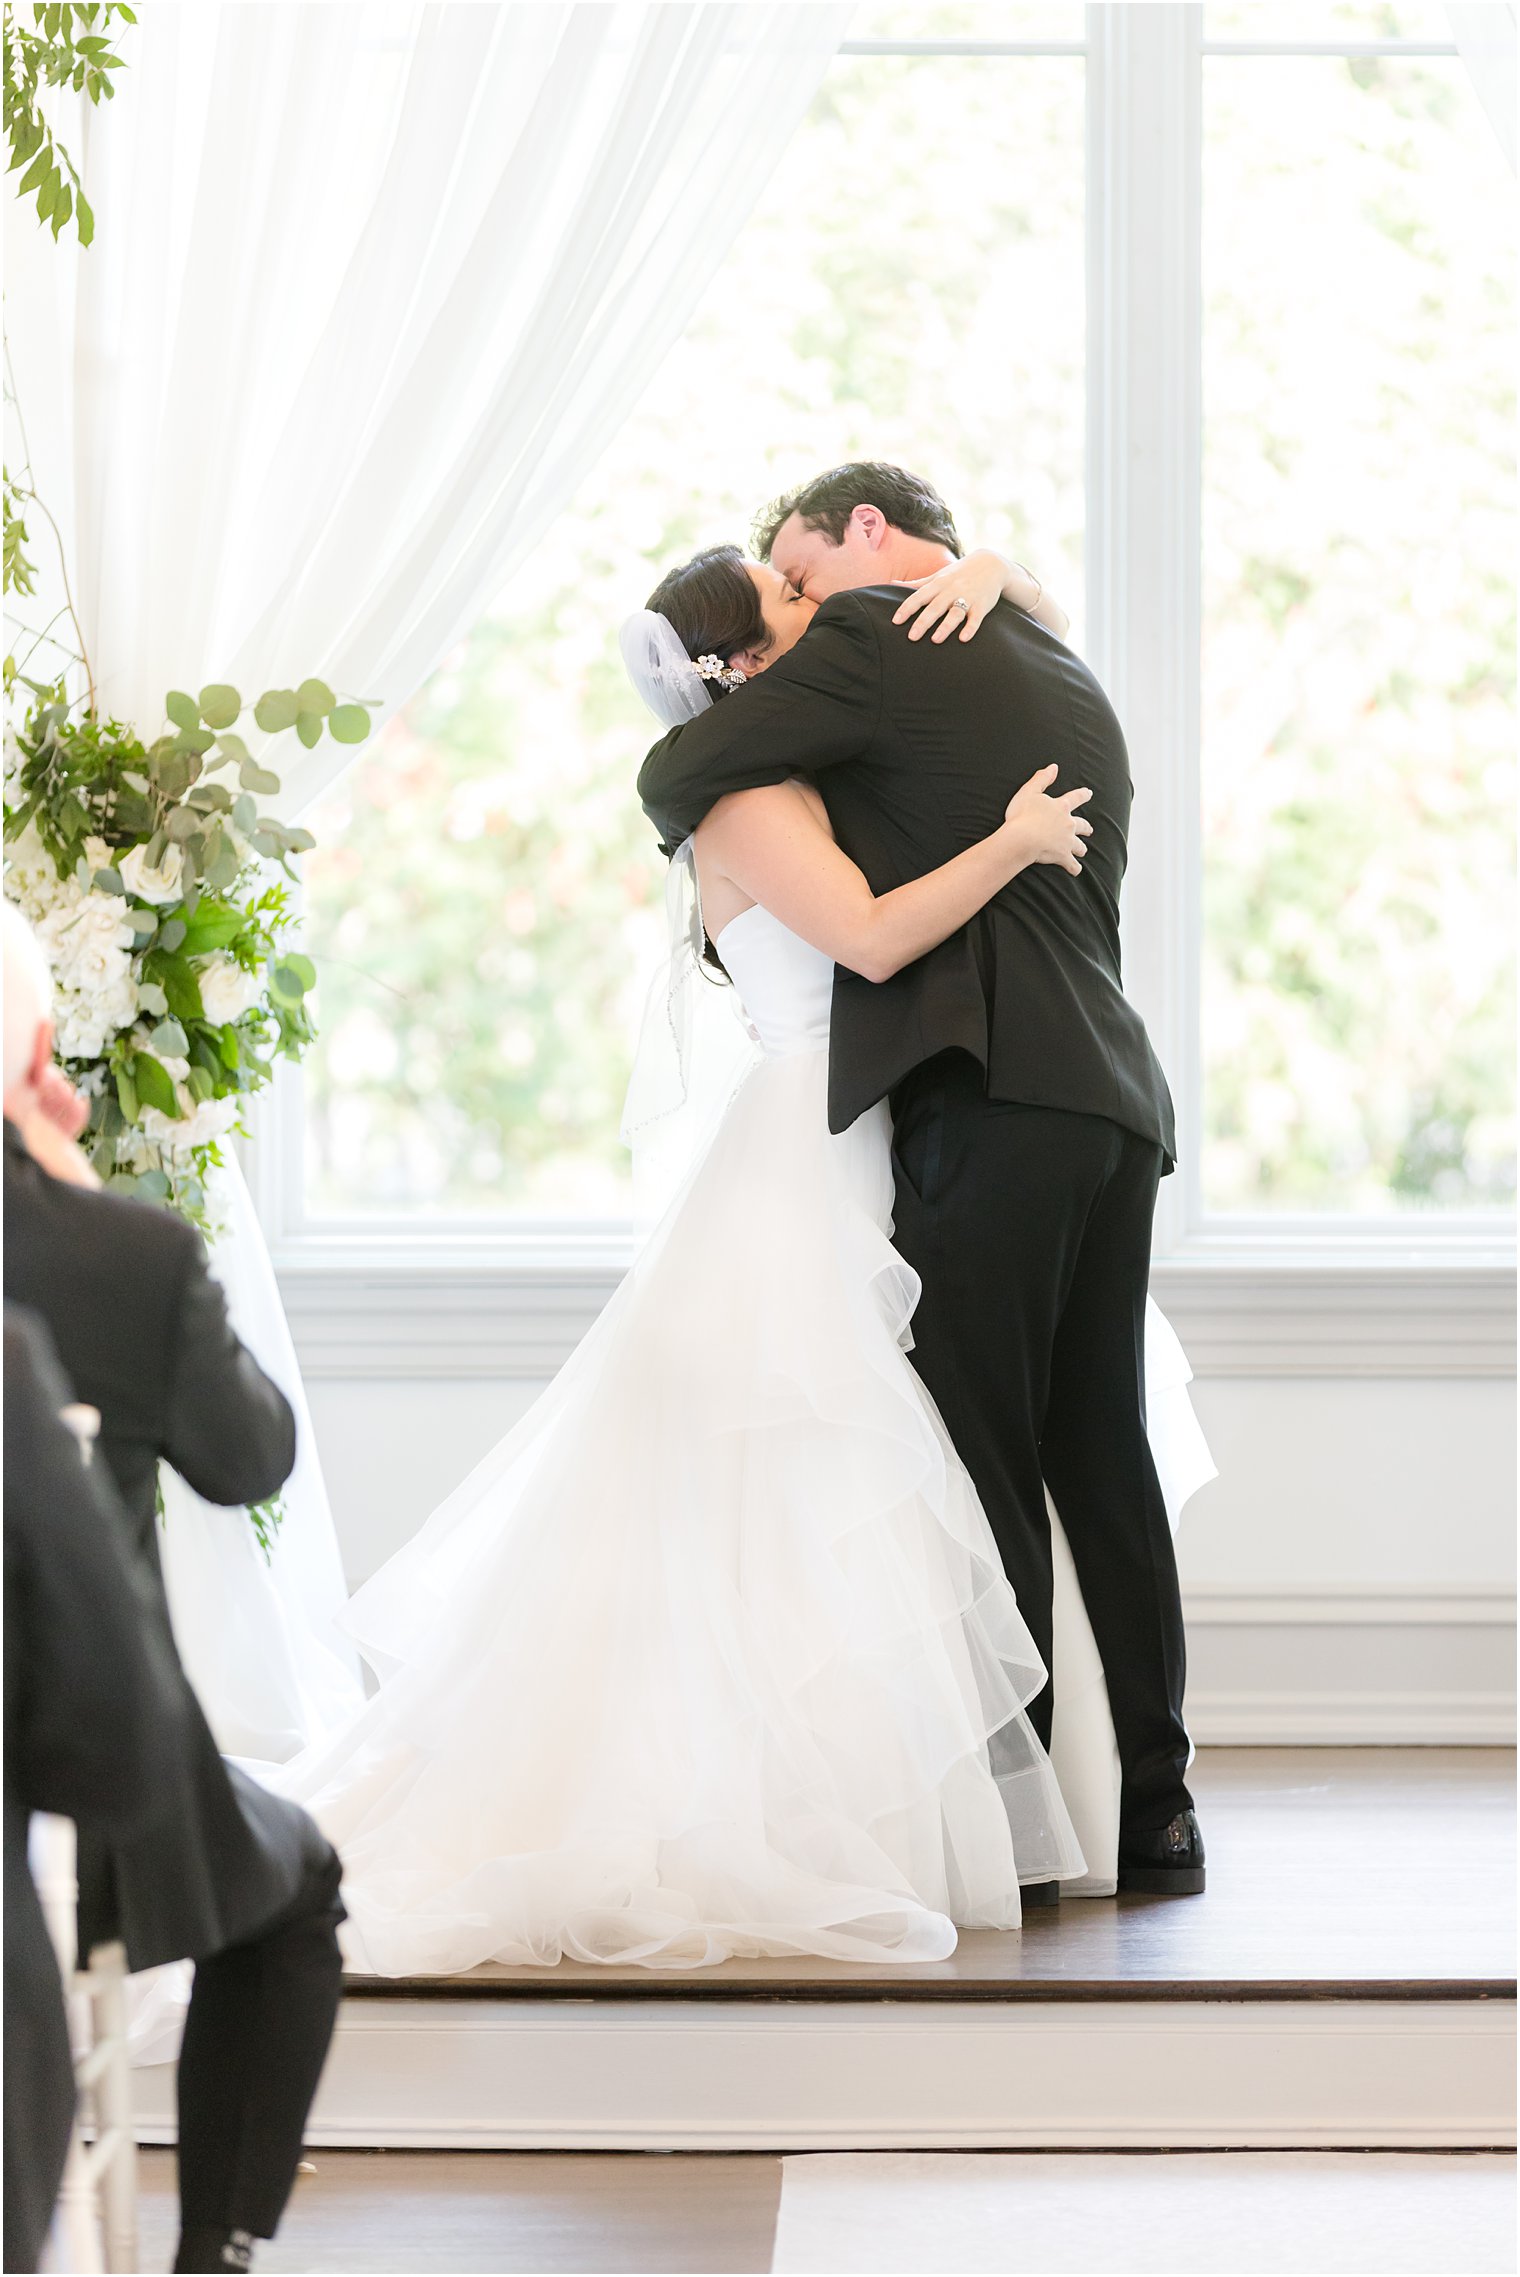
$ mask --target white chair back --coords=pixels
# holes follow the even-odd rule
[[[67,2273],[130,2272],[138,2269],[136,2145],[127,2039],[125,1950],[118,1942],[95,1947],[84,1970],[77,1963],[77,1887],[75,1829],[68,1819],[39,1813],[32,1819],[29,1843],[30,1863],[62,1978],[78,2098],[70,2144],[46,2257],[47,2268]]]

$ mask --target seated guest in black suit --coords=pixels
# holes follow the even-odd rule
[[[88,1471],[59,1412],[70,1397],[45,1330],[35,1316],[7,1304],[4,1323],[4,1634],[4,2265],[7,2271],[36,2270],[64,2166],[74,2110],[74,2082],[60,1972],[28,1866],[28,1829],[33,1811],[58,1812],[102,1837],[123,1839],[175,1804],[183,1730],[177,1662],[155,1631],[146,1589],[129,1565],[115,1493],[98,1466]]]
[[[170,1811],[134,1836],[104,1841],[82,1831],[79,1857],[81,1950],[119,1935],[134,1971],[187,1957],[197,1963],[178,2074],[181,2272],[248,2267],[254,2239],[273,2236],[294,2178],[308,2112],[332,2033],[341,1986],[339,1859],[309,1817],[223,1761],[183,1671],[187,1789]],[[267,1499],[286,1480],[295,1456],[291,1409],[234,1335],[197,1232],[165,1211],[96,1189],[87,1162],[48,1128],[43,1082],[50,1059],[48,974],[24,921],[5,904],[5,1294],[44,1318],[76,1397],[101,1412],[100,1453],[122,1499],[130,1551],[152,1586],[162,1636],[172,1638],[155,1541],[157,1463],[167,1461],[207,1500],[230,1505]],[[27,1129],[48,1152],[45,1171],[21,1136]]]

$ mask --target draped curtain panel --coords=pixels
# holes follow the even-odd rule
[[[850,10],[826,5],[564,5],[325,0],[156,0],[130,36],[119,98],[83,123],[86,187],[100,219],[96,245],[83,255],[13,228],[9,329],[38,488],[61,517],[103,703],[145,729],[158,726],[165,688],[227,678],[247,693],[314,673],[388,711],[407,699],[566,504],[682,329],[765,184],[836,48]],[[353,755],[326,742],[309,754],[289,735],[269,751],[293,813],[323,790]]]
[[[458,0],[421,8],[394,0],[155,0],[127,35],[119,95],[99,112],[60,119],[99,219],[92,249],[56,243],[13,198],[7,209],[7,332],[12,376],[37,489],[57,519],[102,707],[152,734],[168,689],[230,679],[247,697],[312,673],[388,712],[408,698],[564,506],[675,341],[773,170],[840,40],[850,9],[834,5],[547,5]],[[344,1591],[332,1519],[308,1430],[271,1566],[262,1567],[247,1527],[173,1489],[163,1550],[178,1629],[220,1743],[243,1756],[284,1759],[358,1699],[358,1670],[333,1625]],[[306,1418],[295,1358],[257,1222],[235,1171],[227,1183],[232,1229],[217,1258],[251,1344]],[[311,802],[354,754],[327,741],[309,753],[290,735],[269,746],[287,818]]]

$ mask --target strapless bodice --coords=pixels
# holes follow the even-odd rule
[[[756,905],[740,913],[722,928],[714,943],[764,1051],[772,1057],[828,1050],[834,967],[833,961],[792,932],[768,911]]]

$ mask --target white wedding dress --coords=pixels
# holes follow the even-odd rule
[[[757,906],[722,929],[722,954],[759,1048],[620,1289],[552,1387],[398,1555],[355,1595],[346,1620],[382,1682],[348,1728],[269,1776],[310,1807],[344,1857],[349,1967],[381,1976],[459,1972],[481,1963],[625,1962],[676,1969],[736,1956],[801,1954],[917,1964],[949,1954],[959,1925],[1018,1926],[1020,1881],[1092,1878],[1052,1769],[1023,1712],[1045,1676],[972,1486],[906,1353],[918,1282],[889,1241],[892,1188],[886,1108],[831,1137],[825,1109],[832,964]],[[1100,1845],[1118,1797],[1110,1727],[1088,1701],[1069,1755]]]

